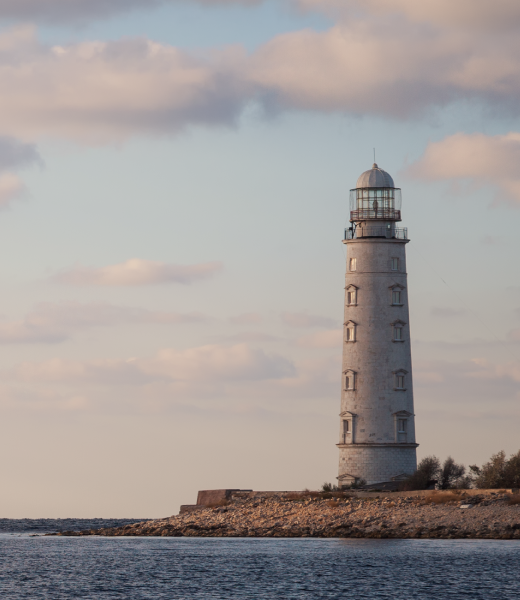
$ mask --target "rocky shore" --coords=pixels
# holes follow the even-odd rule
[[[434,492],[390,494],[386,495],[368,494],[355,495],[341,494],[298,493],[236,493],[216,506],[206,507],[168,518],[141,522],[118,527],[62,532],[54,534],[64,536],[163,536],[186,537],[316,537],[369,538],[520,539],[520,495],[505,492],[472,490],[471,492]]]

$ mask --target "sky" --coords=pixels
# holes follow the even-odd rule
[[[408,227],[407,255],[418,458],[433,454],[479,465],[503,448],[508,454],[520,449],[520,237],[520,4],[512,0],[240,0],[0,0],[0,401],[2,480],[1,517],[163,517],[178,513],[180,504],[194,503],[198,489],[231,488],[266,490],[313,489],[336,478],[345,259],[343,231],[348,219],[348,192],[374,159],[392,175],[403,196],[403,226]]]

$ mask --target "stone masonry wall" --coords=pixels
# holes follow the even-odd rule
[[[371,484],[389,481],[394,477],[404,474],[412,474],[416,469],[416,453],[415,448],[397,447],[366,447],[354,445],[350,447],[341,447],[340,452],[340,463],[339,476],[346,474],[364,478],[367,484]]]

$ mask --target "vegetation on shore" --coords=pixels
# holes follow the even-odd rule
[[[442,464],[436,456],[429,456],[422,459],[418,466],[417,471],[401,484],[400,488],[402,491],[425,490],[434,488],[441,490],[478,488],[476,489],[494,489],[505,488],[516,489],[520,488],[520,451],[507,458],[503,450],[492,456],[481,468],[476,465],[470,465],[468,472],[464,465],[456,463],[450,455]]]

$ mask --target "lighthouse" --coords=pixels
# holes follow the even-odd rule
[[[403,480],[417,469],[414,413],[406,259],[407,229],[396,226],[401,222],[401,190],[395,187],[391,176],[376,164],[359,177],[355,189],[350,190],[350,227],[346,229],[343,242],[347,249],[347,264],[346,268],[340,425],[338,486],[343,487],[362,482],[368,485]]]

